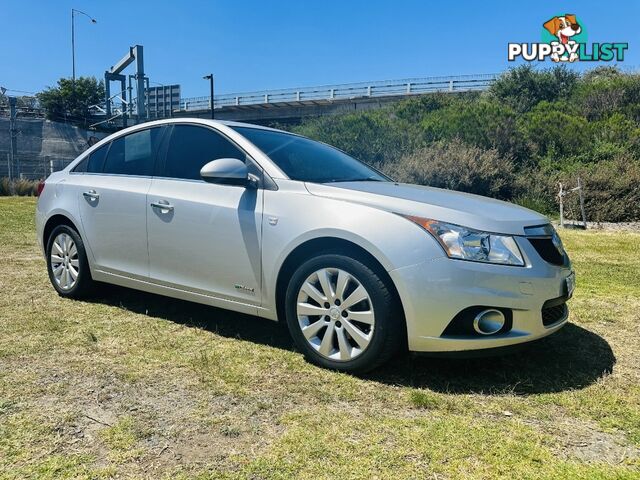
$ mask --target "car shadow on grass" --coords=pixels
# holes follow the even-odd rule
[[[470,359],[436,358],[410,354],[400,354],[384,366],[360,378],[386,384],[422,388],[444,393],[531,394],[558,392],[586,387],[612,372],[616,359],[610,346],[602,337],[582,327],[569,323],[557,333],[528,345],[517,352],[505,355]],[[121,307],[130,311],[192,327],[201,328],[227,338],[236,338],[285,350],[295,351],[295,346],[287,330],[282,325],[264,319],[199,304],[110,285],[104,285],[99,296],[94,297],[91,301]]]
[[[580,326],[570,323],[559,331],[547,337],[527,345],[516,351],[506,355],[463,359],[433,358],[417,355],[399,356],[392,362],[369,376],[380,382],[428,389],[444,393],[476,393],[499,394],[509,393],[519,395],[560,392],[568,390],[584,388],[612,372],[616,359],[610,346],[602,337]]]

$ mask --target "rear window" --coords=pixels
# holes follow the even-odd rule
[[[103,173],[112,174],[118,174],[142,176],[151,176],[153,173],[155,154],[161,128],[153,128],[136,132],[117,139],[112,142],[102,169]],[[91,168],[91,158],[89,166]]]

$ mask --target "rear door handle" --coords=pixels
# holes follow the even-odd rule
[[[93,189],[88,191],[83,192],[83,196],[88,199],[91,200],[98,200],[100,195]]]
[[[151,207],[157,208],[163,210],[172,211],[174,210],[174,206],[164,200],[160,200],[156,202],[151,202]]]

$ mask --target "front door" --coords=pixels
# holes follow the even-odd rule
[[[221,134],[207,127],[191,125],[172,126],[164,162],[158,176],[154,177],[148,195],[147,228],[151,280],[166,285],[227,300],[259,306],[261,295],[261,260],[260,256],[263,190],[249,189],[239,186],[206,183],[200,179],[199,170],[209,161],[219,158],[237,158],[247,162],[246,154]]]

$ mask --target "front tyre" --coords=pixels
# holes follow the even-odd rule
[[[83,242],[79,234],[72,228],[66,225],[59,225],[53,229],[47,241],[46,256],[49,278],[53,286],[60,296],[72,298],[80,298],[87,295],[93,286],[91,275]]]
[[[390,287],[381,276],[360,260],[338,254],[324,254],[304,262],[293,274],[288,286],[285,299],[286,317],[289,329],[298,347],[310,361],[326,368],[356,373],[370,371],[385,362],[398,351],[403,337],[402,314]]]

